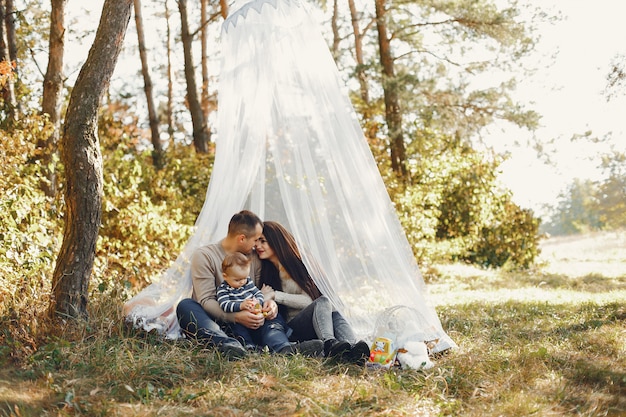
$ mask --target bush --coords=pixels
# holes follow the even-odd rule
[[[501,267],[507,265],[524,268],[529,268],[539,254],[539,228],[540,220],[534,217],[532,211],[527,209],[522,209],[510,201],[506,201],[503,205],[503,209],[499,217],[499,221],[492,225],[481,230],[480,238],[465,258],[470,262],[484,266],[495,267]]]
[[[133,121],[135,116],[127,114],[127,107],[119,104],[107,107],[108,112],[101,115],[99,123],[99,134],[103,151],[103,166],[104,188],[102,226],[99,235],[96,258],[96,284],[100,291],[118,291],[121,287],[124,292],[123,297],[131,294],[125,290],[142,288],[167,269],[179,254],[192,232],[193,226],[204,202],[204,197],[210,177],[213,154],[198,155],[190,146],[172,145],[166,151],[164,168],[158,171],[154,168],[146,136],[150,133],[138,129]]]
[[[433,191],[433,188],[425,186],[412,186],[406,188],[404,192],[396,195],[395,205],[401,224],[412,247],[417,260],[421,263],[426,263],[442,257],[443,255],[436,252],[432,244],[435,239],[440,212],[438,207],[440,203],[441,195]]]
[[[38,116],[26,115],[8,132],[0,129],[0,139],[3,149],[0,155],[0,223],[3,227],[0,231],[0,274],[2,278],[0,289],[0,314],[19,310],[23,307],[33,308],[36,300],[43,301],[39,294],[47,294],[52,273],[62,233],[62,220],[60,216],[63,204],[60,200],[48,197],[41,191],[42,168],[38,161],[35,144],[47,131],[46,120]]]
[[[499,267],[506,264],[526,268],[531,265],[538,254],[538,229],[539,221],[530,211],[522,209],[513,203],[508,192],[500,190],[497,178],[499,161],[487,159],[484,155],[466,147],[452,147],[427,160],[420,161],[415,173],[416,182],[401,190],[389,188],[402,225],[419,264],[464,260],[484,266]]]
[[[90,285],[90,302],[99,294],[119,303],[129,295],[132,286],[144,286],[171,264],[186,242],[203,203],[204,191],[209,180],[211,165],[211,155],[196,156],[192,148],[171,147],[168,154],[172,161],[166,169],[155,172],[149,152],[137,151],[131,137],[118,130],[108,130],[105,122],[99,136],[103,140],[104,188],[102,223],[96,249],[96,257]],[[22,356],[36,349],[40,337],[45,338],[47,321],[44,314],[49,304],[53,271],[63,237],[63,192],[62,169],[59,173],[60,190],[56,197],[47,197],[42,190],[45,174],[36,144],[50,132],[46,119],[37,115],[25,115],[8,130],[0,130],[0,225],[0,275],[0,345],[7,347],[0,350],[0,364],[9,356]]]

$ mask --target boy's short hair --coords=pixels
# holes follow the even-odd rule
[[[225,272],[229,269],[235,266],[238,266],[242,268],[249,266],[252,260],[245,255],[239,252],[234,252],[236,253],[231,253],[227,254],[222,263],[222,271]]]
[[[240,234],[244,234],[248,238],[252,237],[255,234],[257,225],[263,225],[262,220],[254,213],[248,210],[242,210],[234,215],[231,219],[228,226],[228,236],[235,236]]]

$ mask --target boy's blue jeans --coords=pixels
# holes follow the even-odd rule
[[[231,323],[225,323],[224,328],[209,316],[199,303],[189,297],[180,301],[177,307],[176,311],[180,326],[184,334],[188,337],[205,341],[213,345],[217,346],[237,344],[242,345],[236,338],[230,336],[225,332],[232,330]],[[268,346],[271,351],[278,352],[286,347],[290,345],[287,333],[289,329],[280,315],[274,320],[266,320],[263,326],[251,334],[253,343],[262,346]]]

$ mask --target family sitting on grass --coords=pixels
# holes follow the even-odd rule
[[[364,364],[370,353],[368,343],[356,340],[354,333],[348,322],[333,306],[329,299],[321,293],[304,264],[294,237],[279,223],[269,221],[264,222],[254,213],[244,210],[233,216],[229,222],[227,235],[222,241],[197,248],[191,257],[192,297],[183,300],[178,304],[176,312],[181,329],[186,336],[214,346],[227,358],[241,358],[253,352],[267,348],[272,352],[282,354],[300,353],[307,356],[332,358],[351,363]]]

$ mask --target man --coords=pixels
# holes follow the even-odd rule
[[[233,216],[229,223],[227,236],[217,243],[210,244],[196,249],[191,258],[191,273],[193,289],[192,298],[181,300],[177,307],[177,316],[182,330],[189,337],[205,341],[216,346],[226,357],[239,358],[245,356],[246,350],[238,340],[228,335],[220,325],[227,327],[229,323],[236,323],[253,330],[260,329],[259,345],[267,345],[272,351],[282,353],[293,353],[297,349],[304,354],[315,356],[323,352],[323,343],[319,340],[303,342],[295,347],[288,341],[285,322],[278,314],[278,309],[274,300],[266,300],[262,307],[263,314],[259,315],[248,310],[231,313],[224,312],[217,301],[216,292],[223,279],[221,265],[227,253],[241,252],[251,258],[251,278],[258,284],[261,264],[253,250],[262,233],[262,221],[257,215],[244,209]]]

